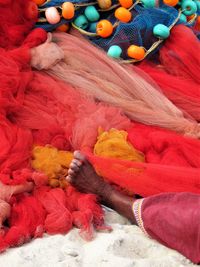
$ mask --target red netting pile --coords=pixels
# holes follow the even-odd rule
[[[160,65],[157,66],[151,63],[146,62],[142,63],[139,67],[145,71],[149,75],[153,78],[160,87],[165,95],[178,107],[186,113],[198,121],[200,121],[200,79],[199,75],[200,67],[200,44],[199,40],[195,35],[192,30],[183,25],[178,25],[172,29],[169,39],[166,40],[165,45],[161,48],[160,53]]]

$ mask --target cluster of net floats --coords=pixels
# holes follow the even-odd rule
[[[158,0],[98,0],[94,2],[89,0],[82,1],[76,0],[69,2],[46,0],[48,1],[40,0],[33,0],[38,5],[39,15],[38,23],[47,23],[50,25],[56,25],[55,29],[58,30],[67,32],[71,25],[82,33],[90,37],[108,38],[113,35],[117,27],[122,23],[130,23],[134,18],[132,10],[138,5],[140,5],[145,8],[160,8]],[[164,40],[169,37],[171,29],[178,21],[182,23],[196,24],[200,25],[200,0],[163,0],[162,4],[172,7],[179,11],[177,16],[172,23],[168,26],[159,23],[152,28],[153,34],[157,39],[149,49],[133,44],[129,46],[126,52],[130,62],[136,62],[142,60]],[[122,48],[118,45],[111,45],[107,50],[107,54],[111,57],[118,59],[120,59],[122,54]],[[106,19],[110,16],[105,15],[112,13],[112,19]]]

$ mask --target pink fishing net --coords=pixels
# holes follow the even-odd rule
[[[120,64],[112,59],[108,58],[106,54],[95,47],[85,40],[81,39],[75,31],[74,35],[61,33],[55,33],[52,38],[64,52],[64,60],[53,66],[49,65],[47,72],[54,77],[57,77],[76,88],[79,91],[89,96],[122,109],[125,114],[131,119],[149,125],[154,125],[159,126],[185,134],[194,136],[198,138],[200,134],[200,127],[193,117],[186,113],[195,113],[189,111],[194,107],[190,99],[190,105],[183,113],[177,106],[182,109],[183,105],[179,105],[174,91],[180,87],[180,83],[173,91],[172,99],[176,106],[164,96],[157,84],[147,75],[140,69],[134,66],[130,67]],[[180,101],[184,102],[184,96],[182,93]],[[160,83],[165,93],[165,84]],[[165,95],[171,96],[169,93]]]

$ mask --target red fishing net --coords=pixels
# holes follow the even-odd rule
[[[160,53],[160,57],[161,65],[157,66],[146,62],[140,65],[143,70],[153,78],[160,87],[165,95],[178,107],[198,121],[200,121],[200,79],[198,74],[200,70],[200,45],[199,41],[193,32],[185,26],[181,25],[174,27],[171,31],[170,37],[166,40],[165,45],[161,48]]]
[[[188,191],[196,193],[200,193],[200,168],[199,170],[200,163],[199,154],[200,148],[200,144],[198,140],[183,137],[174,133],[154,127],[153,127],[136,124],[129,130],[129,140],[134,146],[136,148],[144,153],[146,161],[146,163],[139,163],[127,161],[123,161],[118,159],[108,159],[97,157],[91,154],[88,154],[90,160],[95,166],[102,176],[106,178],[111,182],[116,184],[127,190],[145,197],[148,196],[163,192],[181,192]]]

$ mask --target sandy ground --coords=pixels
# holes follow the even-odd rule
[[[10,249],[5,253],[0,255],[0,267],[134,267],[185,267],[198,266],[191,263],[191,262],[178,253],[159,244],[157,242],[146,237],[144,235],[138,227],[129,224],[129,222],[115,212],[107,210],[106,213],[106,222],[114,227],[112,233],[98,233],[93,241],[89,242],[84,241],[79,235],[77,229],[73,229],[69,234],[65,235],[46,236],[41,239],[37,239],[21,247]]]

